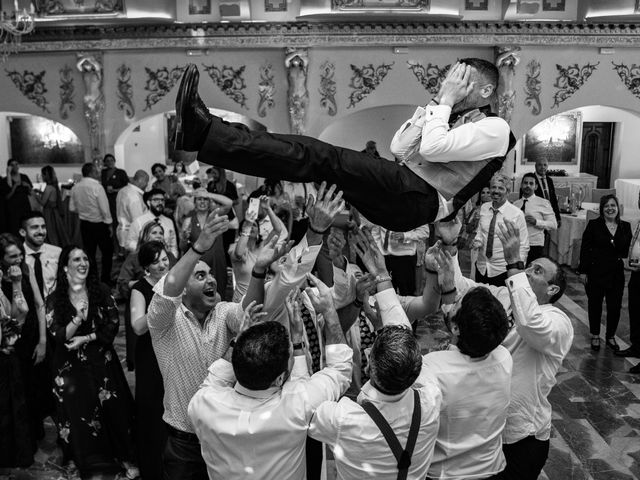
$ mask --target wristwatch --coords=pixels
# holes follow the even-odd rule
[[[507,270],[512,269],[524,270],[525,269],[524,262],[520,261],[518,261],[516,262],[507,264],[506,267]]]

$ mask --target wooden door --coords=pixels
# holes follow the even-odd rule
[[[583,128],[582,139],[581,162],[580,171],[598,176],[597,188],[610,188],[611,176],[613,136],[615,124],[608,122],[583,122]]]

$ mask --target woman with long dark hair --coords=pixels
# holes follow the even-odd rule
[[[34,274],[24,262],[24,252],[21,242],[13,234],[3,233],[0,237],[0,265],[4,274],[1,284],[1,288],[5,297],[11,298],[15,290],[15,285],[9,272],[19,270],[20,274],[20,288],[25,302],[30,307],[22,325],[20,335],[14,345],[15,356],[18,361],[20,379],[15,381],[22,381],[26,397],[26,406],[25,415],[22,419],[23,427],[27,429],[31,440],[32,454],[37,450],[37,441],[44,436],[43,419],[50,413],[51,405],[50,384],[51,378],[50,373],[42,362],[46,359],[46,330],[44,304]],[[4,435],[0,423],[0,437]]]
[[[47,320],[56,345],[53,356],[54,388],[57,404],[55,420],[69,478],[80,478],[78,470],[87,471],[120,461],[126,470],[126,477],[133,479],[140,475],[134,463],[134,446],[132,437],[133,417],[133,399],[113,345],[119,326],[118,309],[108,287],[99,283],[94,273],[90,269],[88,257],[80,247],[71,245],[64,247],[59,258],[56,288],[47,300]]]
[[[625,282],[623,260],[628,254],[632,236],[630,224],[620,219],[620,209],[618,200],[615,195],[604,195],[600,201],[600,216],[588,222],[582,238],[579,269],[588,299],[588,312],[591,337],[591,347],[595,352],[600,349],[600,332],[603,301],[606,297],[607,308],[605,342],[606,346],[615,352],[619,350],[615,337],[620,315],[624,286]]]
[[[49,243],[57,246],[62,247],[70,243],[70,241],[63,218],[64,216],[64,210],[62,198],[58,183],[58,180],[54,168],[48,164],[41,169],[42,180],[46,185],[44,190],[38,198],[38,200],[42,206],[42,211],[47,227],[47,236]]]
[[[133,330],[138,337],[135,350],[135,373],[136,429],[140,471],[144,479],[160,479],[162,475],[161,462],[157,461],[162,457],[167,435],[162,418],[164,410],[163,403],[164,393],[163,382],[148,329],[146,314],[154,294],[153,287],[168,271],[170,267],[168,253],[163,243],[159,241],[149,241],[140,245],[138,252],[139,265],[144,269],[144,277],[133,285],[129,305],[131,321]]]
[[[34,445],[28,419],[29,415],[26,400],[27,395],[21,372],[21,365],[15,351],[15,345],[19,340],[22,327],[29,309],[22,291],[22,272],[19,266],[10,266],[5,274],[4,269],[0,269],[0,282],[7,281],[12,284],[12,295],[8,298],[0,288],[0,432],[0,468],[28,467],[33,463]]]

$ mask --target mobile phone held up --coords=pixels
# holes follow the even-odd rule
[[[249,218],[256,219],[258,214],[260,204],[260,200],[257,198],[251,198],[249,202],[249,205],[246,212],[245,216]]]

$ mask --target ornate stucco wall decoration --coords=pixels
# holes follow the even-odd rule
[[[542,90],[540,77],[541,71],[541,64],[537,60],[533,59],[527,64],[525,72],[526,77],[524,89],[526,96],[524,101],[525,105],[530,108],[532,114],[536,116],[541,113],[541,106],[540,95]]]
[[[47,91],[44,81],[45,71],[38,73],[26,70],[22,73],[15,71],[11,71],[5,70],[8,77],[12,80],[14,84],[26,98],[34,103],[45,112],[50,113],[48,106],[48,102],[44,95]]]
[[[275,105],[274,95],[275,93],[275,87],[274,76],[272,72],[272,64],[266,64],[260,67],[259,72],[260,80],[258,84],[258,92],[259,96],[257,112],[260,117],[265,117],[268,109],[272,109]]]
[[[150,92],[146,97],[144,111],[148,110],[170,92],[173,87],[178,83],[186,67],[181,67],[177,66],[170,69],[166,67],[162,67],[154,71],[146,67],[145,68],[148,77],[145,86],[145,90]]]
[[[600,62],[593,64],[589,63],[580,67],[576,64],[563,67],[560,65],[556,65],[559,74],[553,86],[557,88],[554,98],[553,108],[558,106],[580,89],[596,69]]]
[[[230,66],[224,65],[220,68],[213,65],[207,66],[203,64],[203,66],[210,77],[214,82],[222,91],[222,92],[244,108],[248,108],[246,104],[247,98],[243,90],[246,90],[246,83],[243,77],[243,74],[246,67],[244,65],[236,69]]]
[[[115,13],[123,11],[123,0],[41,0],[35,2],[37,6],[38,11],[50,15],[59,15],[63,14],[72,15],[78,15],[105,14]]]
[[[74,88],[73,69],[67,65],[66,65],[59,70],[60,78],[60,99],[59,114],[62,119],[67,119],[70,112],[74,111],[76,106],[74,100]]]
[[[308,64],[309,63],[308,52],[307,48],[300,48],[288,47],[285,51],[285,66],[287,71],[288,89],[287,93],[289,114],[292,133],[297,134],[304,134],[306,130],[306,116],[309,99],[309,95],[307,86]]]
[[[392,68],[394,61],[390,64],[382,64],[376,67],[371,64],[359,68],[352,64],[351,67],[353,74],[349,85],[353,90],[349,96],[350,103],[347,108],[352,108],[378,87]]]
[[[513,110],[515,106],[516,91],[514,85],[515,68],[520,62],[520,46],[501,46],[496,48],[496,65],[499,71],[500,79],[497,90],[498,110],[498,115],[510,123]]]
[[[636,97],[640,99],[640,66],[636,64],[627,65],[623,63],[617,64],[612,61],[613,68],[629,91]]]
[[[102,161],[104,140],[104,126],[103,117],[105,106],[105,99],[103,89],[103,57],[101,52],[90,52],[92,53],[79,52],[77,55],[78,61],[76,65],[82,76],[85,93],[83,99],[85,119],[89,128],[90,140],[91,157],[94,162],[98,162]]]
[[[334,79],[335,73],[335,65],[331,62],[327,60],[320,66],[320,85],[319,92],[321,97],[320,102],[321,107],[325,109],[330,116],[335,116],[337,112],[337,106],[335,96],[337,92],[336,83]]]
[[[135,108],[133,102],[133,89],[131,81],[131,68],[123,63],[117,70],[117,82],[118,109],[124,112],[125,118],[131,120],[135,115]]]
[[[412,61],[407,61],[408,68],[427,91],[433,95],[437,95],[440,86],[451,66],[450,64],[443,67],[429,63],[425,66],[418,62]]]

